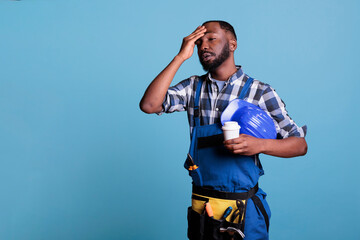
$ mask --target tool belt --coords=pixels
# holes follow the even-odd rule
[[[258,190],[258,184],[247,192],[235,193],[219,191],[193,185],[192,200],[192,206],[188,208],[188,238],[191,240],[210,240],[214,239],[218,240],[233,239],[242,239],[246,236],[244,235],[246,207],[248,200],[252,199],[254,203],[262,213],[265,219],[267,227],[268,229],[269,222],[267,214],[263,205],[259,198],[255,195]]]

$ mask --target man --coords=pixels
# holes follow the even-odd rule
[[[189,209],[188,216],[188,238],[193,239],[268,239],[268,233],[270,210],[265,199],[266,194],[258,187],[258,179],[263,173],[262,167],[258,157],[260,153],[281,157],[292,157],[304,155],[307,151],[307,145],[305,140],[306,128],[299,128],[287,114],[284,103],[271,87],[244,74],[240,66],[235,66],[234,53],[237,47],[237,39],[234,29],[229,23],[222,21],[209,21],[196,28],[194,32],[184,38],[179,52],[170,63],[152,82],[147,89],[140,103],[140,109],[146,113],[170,113],[176,111],[187,111],[188,115],[192,140],[190,150],[185,165],[193,181],[192,205]],[[234,139],[223,141],[220,120],[220,116],[230,101],[240,96],[246,101],[257,105],[270,115],[274,121],[278,135],[277,139],[263,139],[244,134]],[[202,76],[193,76],[169,88],[172,81],[181,64],[192,56],[196,44],[201,65],[208,73]]]

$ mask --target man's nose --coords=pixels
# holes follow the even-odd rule
[[[201,43],[200,50],[203,51],[208,49],[208,45],[206,41],[204,41]]]

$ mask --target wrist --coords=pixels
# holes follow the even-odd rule
[[[262,153],[266,154],[269,148],[269,139],[263,139],[259,138],[260,153]]]
[[[180,54],[177,54],[174,58],[175,61],[180,61],[182,63],[187,59]]]

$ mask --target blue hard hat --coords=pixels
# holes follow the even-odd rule
[[[275,139],[277,135],[276,128],[272,118],[267,114],[259,107],[253,104],[240,99],[233,99],[229,104],[223,112],[221,116],[221,122],[223,126],[226,121],[237,121],[241,127],[240,133],[250,135],[258,138],[271,139]]]

